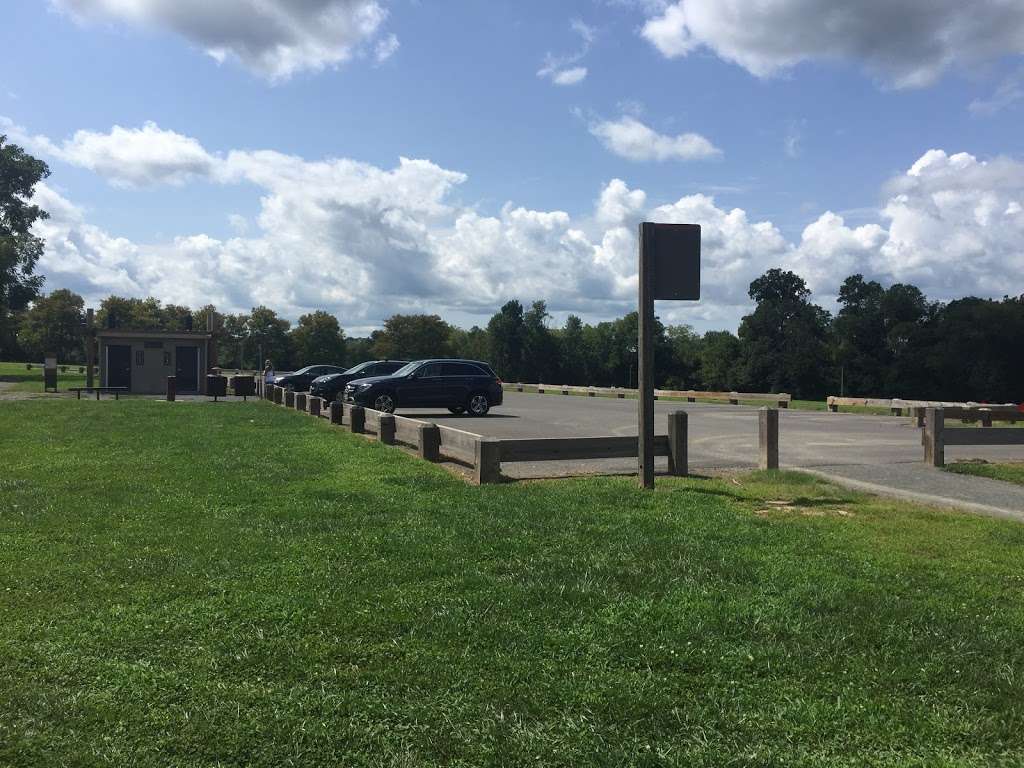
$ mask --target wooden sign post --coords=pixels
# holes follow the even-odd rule
[[[643,221],[640,225],[639,245],[638,368],[638,474],[641,485],[646,488],[654,488],[654,369],[653,348],[655,300],[698,300],[700,295],[700,251],[701,231],[699,225],[685,224],[657,224]]]

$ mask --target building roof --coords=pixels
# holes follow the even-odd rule
[[[205,331],[146,331],[115,329],[99,329],[96,334],[98,338],[150,339],[167,340],[179,339],[196,340],[208,340],[212,338],[212,334]]]

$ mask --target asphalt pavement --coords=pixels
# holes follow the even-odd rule
[[[783,467],[809,469],[849,486],[932,503],[1024,519],[1024,486],[947,473],[924,466],[920,432],[912,418],[784,409],[780,411],[780,462]],[[400,414],[429,420],[490,437],[550,437],[636,435],[637,407],[636,400],[506,392],[504,403],[485,418],[454,416],[443,410],[401,410]],[[691,471],[758,466],[758,409],[754,407],[668,401],[656,401],[656,433],[666,434],[668,412],[685,409],[689,416],[689,463]],[[502,472],[516,478],[550,477],[584,473],[624,473],[637,471],[635,458],[578,462],[539,462],[503,463]],[[1024,446],[959,446],[946,448],[946,460],[971,459],[1024,461]],[[663,458],[658,466],[667,468]]]

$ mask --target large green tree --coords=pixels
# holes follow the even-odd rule
[[[21,147],[7,142],[6,136],[0,134],[0,358],[9,356],[15,347],[18,316],[39,294],[43,281],[43,276],[35,274],[35,267],[43,251],[44,241],[30,230],[34,223],[49,216],[44,210],[30,202],[37,184],[49,175],[48,165],[27,153]]]
[[[886,292],[877,281],[864,281],[863,275],[855,274],[846,278],[839,291],[838,301],[840,308],[833,322],[834,354],[840,370],[841,394],[850,393],[857,396],[884,397],[886,371],[892,363],[892,352],[887,341],[887,329],[884,307]]]
[[[487,329],[490,340],[490,361],[498,375],[508,381],[523,381],[524,374],[522,364],[525,330],[524,323],[524,313],[522,305],[518,300],[512,300],[505,303],[497,313],[490,318]]]
[[[279,317],[273,310],[261,305],[253,308],[249,314],[248,327],[248,336],[250,347],[263,357],[259,367],[262,368],[263,361],[269,360],[276,371],[290,370],[293,366],[291,344],[289,333],[290,323],[285,319]]]
[[[802,278],[790,271],[771,269],[750,284],[749,296],[756,304],[754,311],[743,318],[739,330],[743,353],[743,386],[766,392],[788,392],[799,398],[820,397],[825,395],[831,381],[828,343],[831,318],[827,312],[810,301],[810,291]]]
[[[539,300],[533,302],[530,309],[523,315],[523,345],[521,369],[526,380],[534,382],[553,382],[561,377],[558,342],[546,324],[550,317],[545,302]]]
[[[54,353],[60,362],[81,362],[84,357],[84,301],[81,296],[67,289],[58,289],[45,296],[37,298],[23,317],[18,335],[19,343],[31,359],[39,361],[47,354]]]
[[[375,357],[382,359],[405,359],[412,360],[439,357],[446,357],[450,354],[449,343],[452,327],[437,315],[415,314],[397,314],[388,318],[384,323],[384,327],[374,339],[373,350]]]
[[[302,366],[313,364],[345,365],[346,357],[345,341],[343,332],[336,317],[325,311],[320,310],[301,316],[298,323],[291,331],[292,348],[298,364]]]

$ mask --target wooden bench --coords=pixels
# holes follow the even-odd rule
[[[67,392],[75,392],[79,401],[83,392],[96,392],[96,400],[100,400],[100,396],[103,392],[115,394],[115,400],[119,400],[119,394],[123,392],[128,393],[128,387],[97,387],[82,387],[68,388]]]

